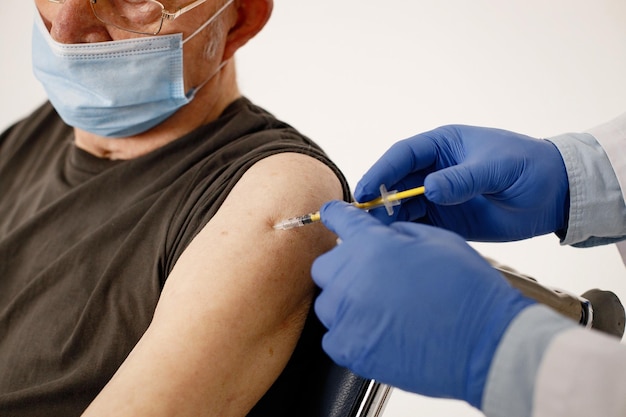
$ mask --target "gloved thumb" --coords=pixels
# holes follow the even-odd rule
[[[372,227],[380,226],[383,224],[371,215],[361,210],[346,202],[335,200],[324,204],[320,210],[321,220],[327,228],[339,236],[343,240],[347,240],[363,232]]]
[[[463,163],[458,165],[439,170],[432,173],[427,176],[424,181],[425,190],[425,195],[428,200],[436,204],[443,205],[453,205],[463,203],[479,195],[499,192],[507,188],[509,184],[507,183],[506,178],[501,178],[494,175],[496,171],[488,165],[484,163]]]

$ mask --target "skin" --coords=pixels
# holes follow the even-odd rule
[[[167,280],[149,328],[118,371],[85,412],[83,416],[244,416],[271,385],[285,366],[297,342],[313,297],[314,285],[310,277],[312,259],[334,246],[336,237],[319,224],[291,231],[274,230],[271,225],[280,220],[316,210],[327,200],[342,198],[341,186],[336,176],[327,166],[303,154],[283,153],[261,160],[245,173],[214,217],[195,238],[179,259]],[[264,26],[272,10],[272,0],[238,0],[219,17],[222,33],[208,28],[184,45],[185,80],[187,88],[200,84],[224,61],[231,60],[200,91],[194,100],[160,125],[138,136],[111,140],[75,128],[75,146],[102,158],[131,159],[147,153],[216,118],[228,104],[240,96],[235,79],[233,54]],[[94,16],[87,0],[68,0],[62,5],[35,0],[53,39],[65,43],[98,42],[142,36],[106,26]],[[161,34],[182,32],[185,39],[222,5],[223,1],[210,1],[164,25]],[[217,54],[208,56],[205,52],[211,41]],[[165,4],[170,11],[176,5]]]

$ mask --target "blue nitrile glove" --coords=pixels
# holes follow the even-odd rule
[[[312,268],[312,277],[322,290],[315,303],[315,311],[328,330],[323,339],[323,348],[334,361],[359,375],[423,395],[462,399],[479,409],[489,368],[498,343],[512,319],[523,309],[534,302],[515,289],[458,235],[432,226],[398,221],[388,227],[372,216],[346,203],[334,201],[322,206],[321,217],[325,225],[340,237],[341,243],[332,250],[316,259]]]
[[[379,196],[379,186],[384,183],[389,190],[402,190],[424,185],[426,189],[425,197],[404,201],[393,218],[389,218],[384,210],[373,210],[373,214],[387,224],[395,220],[415,220],[449,229],[470,240],[483,241],[505,241],[518,240],[566,229],[569,209],[569,183],[564,163],[556,146],[549,141],[536,139],[504,130],[457,125],[442,127],[396,143],[377,161],[363,177],[354,191],[357,201],[367,201]]]

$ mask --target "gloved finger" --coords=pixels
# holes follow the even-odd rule
[[[381,222],[362,210],[342,201],[332,201],[323,205],[320,211],[322,221],[327,228],[339,236],[342,241],[348,240],[362,233],[366,233],[371,227],[382,227]]]
[[[386,211],[385,207],[378,207],[368,210],[368,213],[382,223],[388,225],[392,223],[397,220],[399,213],[398,207],[394,207],[394,213],[390,216]]]
[[[371,321],[363,318],[363,312],[358,309],[354,310],[343,304],[337,312],[334,322],[322,339],[322,346],[324,350],[338,365],[352,369],[354,372],[354,367],[356,359],[362,356],[363,349],[368,345],[368,340],[372,327]]]
[[[359,201],[365,201],[370,200],[379,196],[379,188],[381,184],[389,185],[393,184],[397,184],[413,173],[429,167],[433,165],[437,156],[437,150],[432,140],[425,136],[419,135],[414,136],[414,137],[400,141],[391,146],[380,158],[363,176],[355,188],[355,197]]]
[[[336,314],[338,307],[349,293],[355,279],[358,279],[359,270],[362,260],[360,255],[361,251],[357,248],[353,248],[351,242],[347,242],[340,245],[317,258],[314,262],[311,269],[311,274],[314,281],[322,290],[315,302],[314,308],[318,316],[324,325],[329,328],[332,326],[332,321]],[[356,242],[357,247],[361,242]]]
[[[513,176],[507,175],[507,171],[514,171],[515,167],[509,167],[505,170],[495,170],[491,163],[482,161],[477,163],[466,162],[431,173],[424,179],[425,195],[427,199],[434,203],[442,205],[453,205],[463,203],[479,195],[496,193],[508,188],[511,184]]]
[[[311,275],[317,286],[325,290],[330,290],[330,285],[335,281],[344,280],[349,277],[361,266],[362,262],[360,255],[362,251],[359,247],[362,241],[361,239],[349,239],[342,242],[329,251],[317,257],[313,262],[311,269]],[[371,217],[352,206],[347,205],[361,215]],[[337,201],[339,207],[347,204]],[[338,291],[340,295],[345,288],[341,287]]]
[[[428,202],[422,197],[418,197],[413,199],[404,201],[398,211],[398,214],[395,221],[415,221],[420,219],[424,217],[427,213]]]
[[[338,338],[336,329],[332,328],[323,336],[322,341],[322,348],[331,359],[338,365],[346,368],[351,366],[351,361],[342,345],[341,340],[343,338]]]
[[[397,222],[390,225],[390,228],[401,234],[417,239],[427,239],[434,235],[444,234],[447,233],[451,233],[444,229],[437,228],[433,226],[428,225],[419,223],[407,222]]]
[[[311,269],[311,275],[313,280],[318,287],[325,289],[329,284],[337,275],[342,273],[347,264],[341,256],[349,256],[349,254],[344,255],[344,251],[340,250],[345,246],[342,243],[341,247],[337,246],[331,250],[321,255],[314,260]]]
[[[317,316],[323,325],[329,330],[333,325],[336,314],[338,304],[338,300],[336,298],[336,293],[332,293],[328,291],[323,290],[317,297],[314,303],[314,310]]]

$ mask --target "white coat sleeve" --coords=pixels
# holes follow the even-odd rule
[[[613,167],[605,151],[593,135],[586,133],[568,133],[548,139],[559,149],[566,168],[569,184],[569,208],[568,223],[566,233],[558,232],[562,244],[585,247],[614,243],[626,239],[626,206],[620,185]]]
[[[618,339],[595,331],[576,328],[557,335],[546,351],[538,373],[535,388],[533,417],[581,417],[585,416],[620,417],[626,416],[626,346],[620,343]]]
[[[585,417],[594,416],[611,417],[626,416],[626,345],[621,344],[618,339],[592,330],[587,330],[543,305],[534,305],[524,310],[513,320],[496,351],[489,372],[481,408],[487,417]]]
[[[625,113],[609,122],[589,130],[588,133],[594,136],[605,152],[616,175],[625,200],[626,200],[626,113]]]
[[[595,416],[611,417],[626,416],[626,345],[619,343],[618,339],[598,332],[576,327],[559,333],[551,342],[545,352],[536,376],[532,417],[551,417],[566,416],[570,417]],[[605,152],[619,185],[623,201],[626,201],[626,113],[613,120],[588,131],[595,138]],[[622,257],[626,260],[626,247],[623,242],[618,243]]]
[[[626,200],[626,112],[620,116],[607,123],[601,125],[589,130],[589,133],[593,135],[604,150],[612,166],[620,186],[623,196],[625,202]],[[626,240],[617,244],[617,246],[624,262],[626,265]]]

